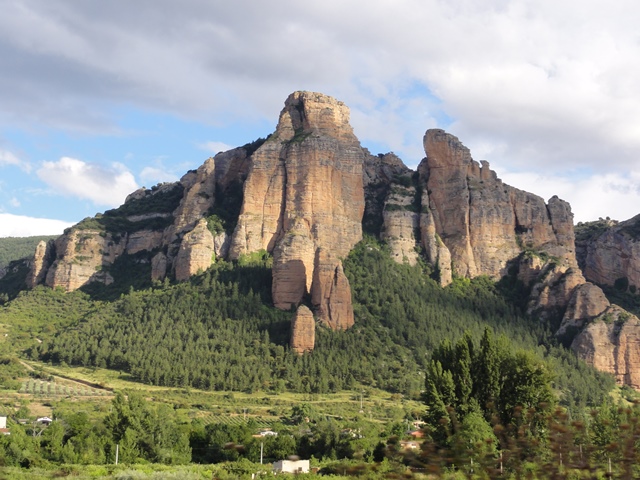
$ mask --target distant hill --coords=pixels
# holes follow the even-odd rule
[[[57,238],[57,236],[34,236],[30,237],[10,237],[0,238],[0,269],[5,267],[12,261],[32,256],[34,253],[36,245],[42,240],[46,242],[48,240]]]

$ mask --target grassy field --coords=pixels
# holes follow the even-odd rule
[[[185,420],[199,418],[206,424],[213,423],[238,424],[252,420],[260,427],[268,427],[288,416],[295,405],[309,404],[317,415],[346,420],[359,419],[376,423],[403,422],[407,415],[419,416],[425,408],[419,402],[407,400],[400,395],[369,388],[356,391],[344,391],[333,394],[312,394],[257,392],[253,393],[204,391],[195,389],[167,388],[141,384],[131,380],[127,374],[105,369],[48,365],[39,362],[23,361],[40,378],[24,377],[18,391],[0,390],[0,408],[9,409],[27,405],[33,415],[48,414],[62,404],[88,405],[93,410],[98,411],[107,408],[113,397],[115,391],[137,390],[143,392],[147,399],[168,404],[181,414]]]

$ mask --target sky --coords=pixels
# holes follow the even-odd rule
[[[375,154],[393,151],[414,169],[424,156],[422,137],[428,128],[442,128],[461,139],[476,160],[487,160],[505,182],[548,199],[555,194],[571,203],[576,222],[608,217],[624,221],[640,212],[640,5],[636,0],[329,0],[303,2],[299,0],[135,0],[0,0],[0,236],[55,234],[84,218],[117,206],[135,189],[177,179],[216,153],[273,133],[286,97],[295,90],[319,91],[341,100],[351,108],[351,123],[363,146]]]

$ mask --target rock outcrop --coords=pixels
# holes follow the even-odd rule
[[[174,263],[176,280],[181,281],[186,280],[192,276],[209,268],[214,260],[214,241],[212,233],[208,229],[206,219],[200,219],[196,226],[182,237],[180,247]]]
[[[296,92],[287,99],[275,132],[252,156],[249,172],[244,186],[242,207],[231,243],[229,254],[232,259],[244,254],[262,250],[274,253],[273,284],[274,304],[280,308],[288,309],[301,303],[305,294],[313,294],[311,290],[316,269],[335,272],[342,269],[338,258],[343,258],[362,237],[362,219],[364,207],[363,173],[364,153],[349,124],[349,110],[344,104],[322,94],[307,92]],[[345,275],[327,292],[341,299],[330,304],[346,305],[342,300],[351,294]],[[341,317],[333,318],[341,308],[326,308],[319,312],[320,319],[329,325],[344,325],[350,322]],[[330,251],[331,256],[317,255],[319,249]],[[331,264],[319,263],[318,258],[325,259]]]
[[[299,354],[304,354],[302,353],[313,351],[315,344],[315,322],[311,310],[304,305],[300,305],[297,309],[296,313],[292,319],[291,330],[290,345],[292,350]]]
[[[613,374],[619,384],[628,385],[636,389],[640,389],[640,320],[616,305],[612,305],[584,328],[575,338],[571,346],[578,356],[599,370]]]
[[[604,229],[600,234],[593,237],[584,245],[586,251],[583,262],[583,269],[585,277],[591,282],[601,285],[615,286],[621,290],[629,290],[635,293],[640,287],[640,214],[626,221],[615,223],[611,222],[609,228]]]
[[[632,352],[634,320],[613,323],[624,328],[612,331],[604,318],[625,316],[612,307],[596,284],[612,285],[634,292],[640,284],[640,217],[610,226],[581,246],[583,275],[577,261],[572,213],[569,204],[553,196],[546,204],[542,198],[504,184],[486,161],[476,162],[468,149],[454,136],[438,129],[428,130],[423,139],[426,156],[414,173],[393,153],[374,156],[361,147],[349,123],[349,110],[343,103],[319,93],[295,92],[287,98],[273,135],[217,155],[175,182],[133,192],[121,207],[78,223],[54,243],[38,245],[27,281],[30,287],[43,283],[71,291],[91,282],[112,283],[111,267],[126,254],[151,267],[151,280],[161,281],[170,275],[181,281],[208,268],[216,258],[236,260],[247,254],[263,251],[273,254],[272,295],[275,307],[298,312],[292,328],[292,349],[301,352],[313,350],[314,318],[331,329],[346,329],[354,325],[351,290],[341,262],[366,231],[386,241],[396,261],[416,264],[421,257],[431,265],[442,286],[450,284],[454,275],[467,277],[514,275],[531,289],[528,312],[559,325],[558,336],[578,352],[609,371],[616,365],[620,380],[636,386],[632,362],[619,356],[620,345]],[[605,332],[610,342],[590,340],[598,328]],[[609,354],[608,360],[594,359]]]
[[[415,236],[419,234],[420,216],[416,199],[417,192],[410,175],[396,178],[406,180],[402,183],[393,182],[384,204],[383,217],[383,227],[381,233],[381,239],[389,245],[393,259],[400,263],[406,262],[413,266],[417,263],[418,255],[416,248],[420,240]]]
[[[424,138],[426,157],[418,168],[421,180],[428,195],[428,204],[421,209],[431,213],[436,232],[449,251],[457,274],[461,276],[473,277],[484,274],[498,279],[507,274],[507,264],[520,254],[525,248],[542,251],[559,259],[561,264],[568,268],[576,265],[573,243],[573,223],[569,205],[555,197],[546,205],[542,198],[504,184],[490,168],[488,162],[483,161],[479,164],[473,160],[469,151],[457,138],[440,130],[428,130]]]
[[[347,278],[344,273],[341,261],[324,248],[319,248],[316,253],[313,282],[311,290],[311,299],[319,319],[322,323],[335,330],[345,330],[353,326],[355,320],[353,311],[350,286]]]
[[[55,250],[55,245],[53,241],[48,242],[40,241],[36,247],[35,253],[30,265],[30,270],[28,276],[27,274],[26,283],[28,288],[34,288],[36,285],[41,284],[46,276],[47,271],[55,255],[54,248]]]
[[[101,235],[102,232],[93,230],[74,230],[58,238],[55,243],[56,258],[48,270],[46,275],[45,284],[53,288],[61,287],[68,291],[73,291],[90,282],[97,281],[107,284],[112,283],[113,279],[108,272],[103,271],[103,266],[111,264],[115,258],[124,252],[125,242],[116,241],[111,235]]]

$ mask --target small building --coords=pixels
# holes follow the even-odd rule
[[[0,416],[0,434],[5,435],[10,435],[10,431],[7,427],[7,417],[5,416]]]
[[[400,444],[400,448],[404,450],[416,450],[420,448],[420,443],[415,441],[400,441],[399,444]]]
[[[273,463],[273,473],[295,473],[293,474],[302,473],[308,473],[310,469],[310,465],[309,460],[281,460]]]
[[[273,431],[269,429],[263,429],[257,434],[256,434],[252,436],[257,438],[262,437],[266,437],[270,436],[277,437],[278,435],[278,433]]]

